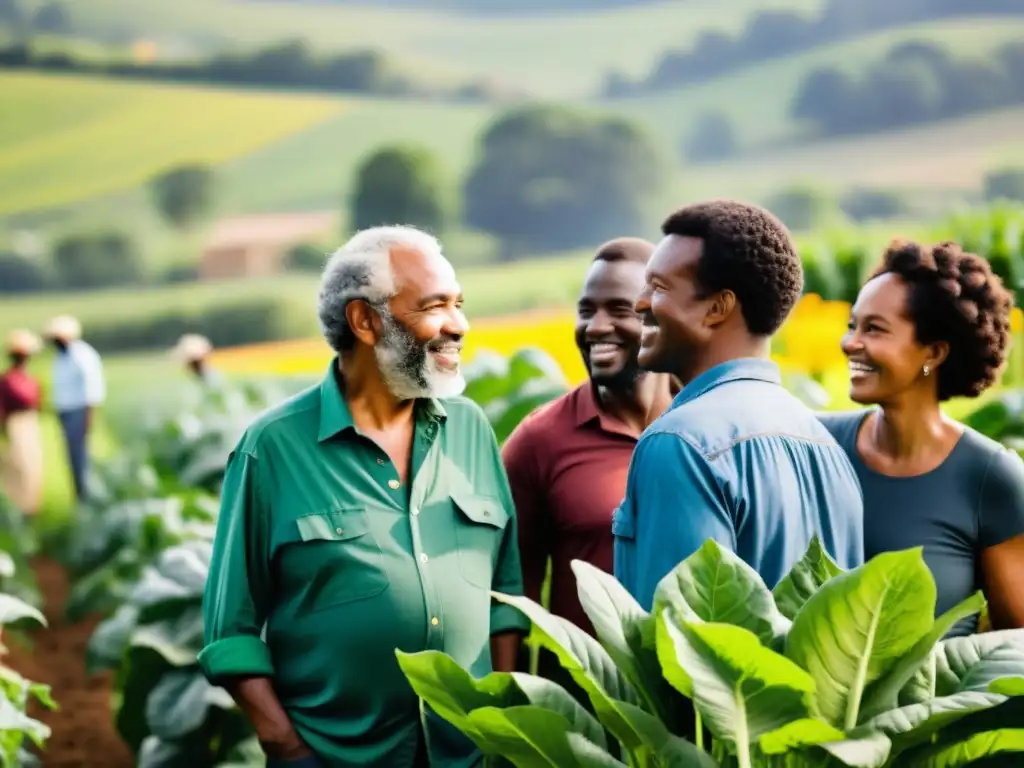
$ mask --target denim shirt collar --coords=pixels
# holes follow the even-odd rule
[[[701,396],[717,386],[733,381],[742,380],[757,380],[780,385],[782,384],[781,374],[777,364],[770,359],[762,358],[739,358],[715,366],[698,375],[677,394],[668,410],[670,411]]]

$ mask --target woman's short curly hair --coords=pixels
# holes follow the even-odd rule
[[[909,288],[907,312],[915,327],[916,338],[921,345],[945,341],[949,346],[948,356],[936,372],[939,400],[944,401],[954,397],[976,397],[996,382],[1007,355],[1010,335],[1010,316],[1013,305],[1013,297],[985,259],[975,254],[964,252],[958,244],[948,241],[929,247],[915,242],[896,240],[891,243],[871,278],[890,273],[899,277]]]

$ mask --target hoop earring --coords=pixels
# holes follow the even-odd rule
[[[929,376],[931,371],[930,366],[926,364],[926,365],[923,366],[923,374],[925,377]]]

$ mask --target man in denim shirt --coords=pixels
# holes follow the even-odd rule
[[[614,514],[615,575],[646,610],[650,610],[657,582],[710,538],[740,555],[772,588],[802,555],[815,533],[843,569],[863,562],[862,498],[855,472],[841,448],[807,407],[782,387],[778,368],[769,358],[770,340],[799,299],[803,284],[802,267],[790,235],[782,223],[766,210],[734,201],[717,200],[685,207],[670,216],[662,226],[664,237],[648,264],[643,291],[635,306],[645,322],[638,360],[645,369],[676,375],[684,386],[670,406],[642,435],[632,457],[624,501]]]

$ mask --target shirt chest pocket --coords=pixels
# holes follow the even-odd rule
[[[298,543],[292,558],[293,566],[304,573],[312,611],[340,604],[373,597],[383,592],[390,584],[384,564],[382,551],[370,527],[366,510],[362,508],[344,508],[299,517],[296,521]]]
[[[462,576],[468,583],[487,590],[491,589],[497,556],[510,517],[498,498],[461,490],[450,495],[455,509],[455,527],[459,566]]]

